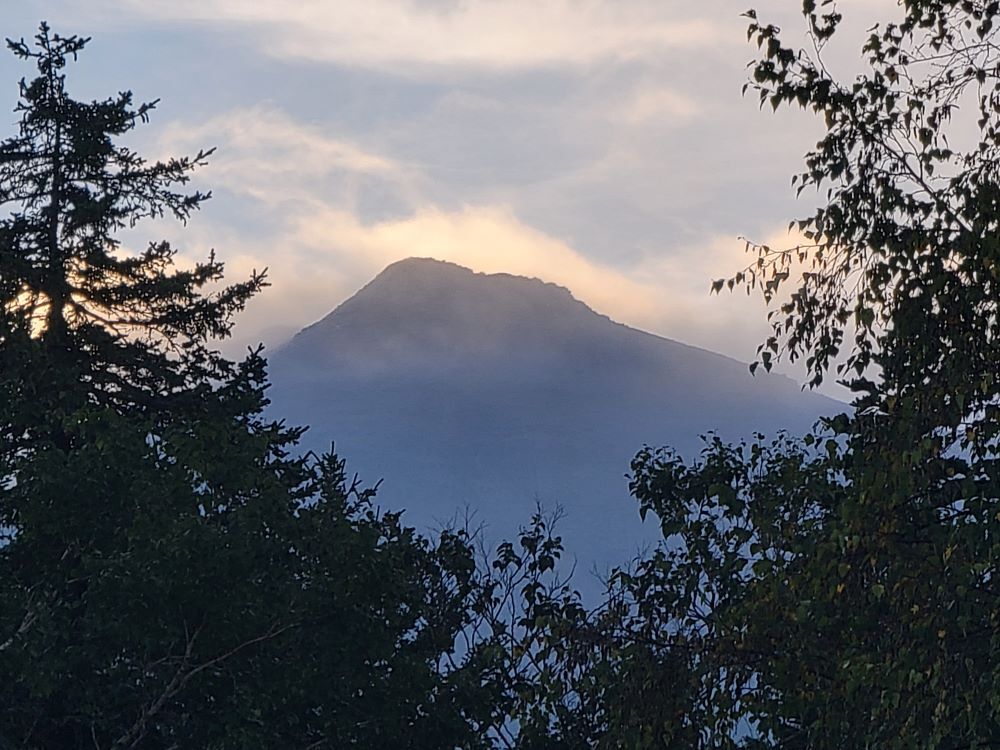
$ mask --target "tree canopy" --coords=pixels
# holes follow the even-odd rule
[[[552,721],[548,731],[572,748],[580,735],[597,747],[975,748],[1000,744],[1000,610],[996,580],[1000,532],[998,325],[1000,66],[996,38],[1000,4],[962,0],[904,0],[893,23],[872,28],[862,50],[867,69],[852,81],[835,78],[823,58],[844,20],[832,2],[802,2],[808,49],[785,45],[782,31],[749,11],[748,37],[759,49],[748,86],[766,107],[800,106],[820,116],[826,130],[793,185],[821,196],[816,212],[792,223],[806,239],[794,248],[750,245],[755,261],[728,281],[730,288],[748,287],[772,302],[773,335],[761,345],[759,365],[769,370],[779,358],[804,359],[814,385],[839,375],[857,394],[851,410],[823,421],[812,434],[728,445],[710,436],[701,458],[689,464],[670,450],[643,449],[633,462],[632,489],[642,513],[656,515],[664,534],[663,548],[613,577],[606,605],[566,636],[561,623],[548,631],[564,652],[550,663],[564,693],[576,694],[580,711]]]
[[[212,339],[229,334],[234,314],[266,283],[263,272],[235,285],[220,286],[223,267],[214,257],[178,268],[175,248],[156,240],[140,251],[121,246],[115,233],[167,215],[185,222],[209,196],[184,186],[210,153],[149,163],[117,140],[151,115],[156,102],[136,105],[128,92],[101,101],[77,101],[67,93],[65,71],[89,40],[58,35],[43,24],[33,42],[8,41],[11,52],[37,67],[36,77],[20,82],[19,130],[0,147],[0,372],[0,746],[49,748],[482,747],[495,705],[486,699],[499,659],[477,645],[456,651],[456,642],[488,599],[467,536],[454,531],[426,539],[374,505],[373,492],[350,480],[337,456],[300,456],[295,443],[302,431],[264,417],[266,372],[259,349],[235,364],[215,352]]]

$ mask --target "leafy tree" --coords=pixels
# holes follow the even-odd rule
[[[475,747],[485,745],[504,654],[478,641],[456,652],[455,639],[467,630],[491,589],[477,573],[467,536],[446,532],[432,542],[373,506],[372,493],[347,480],[343,462],[333,456],[297,457],[299,431],[263,418],[266,366],[258,350],[234,364],[213,351],[210,340],[228,334],[234,314],[266,283],[262,273],[234,286],[217,287],[224,268],[215,258],[178,270],[172,246],[156,241],[137,253],[119,245],[114,234],[145,219],[170,215],[184,222],[209,196],[182,188],[211,152],[151,164],[115,141],[150,115],[155,103],[134,105],[130,93],[91,103],[74,100],[66,92],[64,71],[88,40],[57,35],[43,23],[34,43],[8,41],[12,53],[37,65],[38,76],[20,84],[19,133],[0,144],[0,201],[8,212],[0,222],[0,687],[0,747],[76,748],[281,747]]]
[[[604,747],[976,748],[1000,745],[1000,592],[997,588],[1000,529],[1000,411],[1000,265],[1000,170],[1000,58],[997,45],[999,3],[964,0],[903,0],[896,22],[872,28],[862,50],[868,69],[851,82],[833,77],[822,56],[843,21],[832,2],[803,1],[809,50],[786,45],[779,29],[750,14],[749,38],[761,49],[748,84],[765,106],[801,106],[821,116],[827,130],[794,182],[800,191],[820,189],[821,206],[796,224],[806,242],[790,249],[751,246],[756,261],[728,283],[757,290],[773,303],[773,335],[760,349],[760,364],[768,369],[781,357],[804,358],[815,385],[836,371],[857,393],[852,413],[825,420],[812,435],[732,446],[711,438],[699,460],[688,465],[669,450],[643,450],[633,464],[632,489],[643,512],[657,515],[664,533],[664,548],[613,579],[610,606],[578,626],[570,639],[549,628],[570,655],[553,665],[563,684],[596,702],[586,741]]]

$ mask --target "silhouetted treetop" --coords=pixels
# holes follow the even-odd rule
[[[43,23],[33,42],[7,40],[11,52],[37,66],[37,77],[20,82],[18,134],[0,143],[0,204],[8,213],[0,222],[0,299],[4,341],[33,340],[71,380],[86,384],[88,397],[102,403],[154,403],[161,409],[175,392],[183,390],[185,367],[224,378],[231,366],[207,348],[205,339],[229,335],[234,314],[265,284],[263,273],[254,273],[247,281],[217,289],[224,267],[211,255],[206,261],[179,268],[175,265],[177,251],[166,241],[153,241],[137,253],[121,246],[114,234],[145,219],[168,215],[184,222],[211,194],[184,190],[193,170],[207,162],[211,149],[190,156],[150,162],[116,141],[146,119],[157,102],[135,105],[130,91],[103,100],[79,101],[67,94],[64,69],[88,43],[88,38],[59,36]]]

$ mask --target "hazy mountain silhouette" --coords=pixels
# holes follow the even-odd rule
[[[293,423],[312,425],[305,442],[312,448],[328,448],[331,441],[364,480],[384,478],[379,503],[394,509],[407,508],[409,521],[425,525],[449,519],[468,506],[493,540],[512,533],[529,518],[537,500],[549,509],[560,504],[567,515],[560,525],[569,546],[586,568],[622,561],[656,536],[654,523],[641,527],[625,479],[631,458],[643,444],[672,445],[690,457],[701,447],[699,435],[713,429],[730,440],[785,428],[798,432],[808,428],[818,416],[843,411],[844,404],[803,391],[790,379],[775,375],[751,377],[746,365],[724,356],[632,329],[596,313],[560,286],[506,274],[484,275],[450,263],[414,258],[393,264],[322,320],[302,330],[271,356],[273,410]]]

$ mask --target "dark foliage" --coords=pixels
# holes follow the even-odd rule
[[[549,639],[565,650],[552,663],[562,693],[576,695],[577,712],[552,726],[556,747],[986,748],[1000,745],[1000,595],[995,577],[1000,556],[1000,467],[997,460],[1000,414],[998,187],[1000,181],[1000,59],[996,39],[1000,3],[962,0],[902,0],[897,22],[872,29],[862,52],[869,68],[852,82],[835,79],[823,63],[823,51],[843,20],[832,2],[802,2],[810,50],[784,46],[780,30],[750,14],[749,38],[761,49],[748,85],[766,106],[801,105],[822,117],[827,130],[795,182],[800,190],[821,188],[822,204],[813,215],[794,223],[807,242],[788,250],[751,245],[757,260],[732,279],[715,282],[714,288],[749,286],[773,303],[774,334],[760,349],[760,364],[769,369],[779,357],[804,358],[816,385],[835,370],[857,393],[853,412],[823,421],[812,435],[732,446],[710,438],[699,461],[687,465],[670,451],[645,449],[635,458],[632,487],[642,512],[658,517],[666,541],[662,549],[612,578],[607,606],[582,621],[549,626]]]
[[[372,494],[346,479],[343,462],[333,456],[299,458],[294,448],[301,431],[262,418],[266,374],[259,350],[234,364],[213,351],[210,339],[228,334],[234,314],[266,283],[262,273],[234,286],[219,286],[223,266],[214,259],[178,269],[171,245],[156,241],[137,253],[119,245],[114,234],[145,219],[170,216],[185,222],[209,195],[182,190],[190,175],[212,152],[151,164],[116,141],[150,115],[155,103],[135,105],[129,92],[95,103],[75,101],[65,91],[64,70],[88,40],[54,34],[43,23],[34,43],[8,42],[15,55],[38,66],[38,76],[20,84],[19,132],[0,144],[0,201],[8,212],[0,222],[0,479],[0,748],[478,747],[486,743],[499,652],[454,647],[485,599],[467,536],[445,532],[432,543],[373,505]]]

